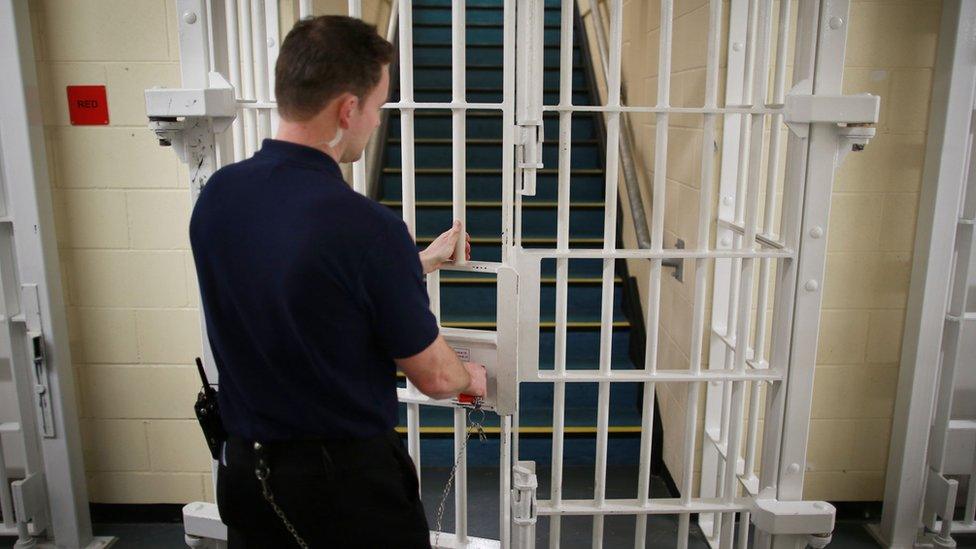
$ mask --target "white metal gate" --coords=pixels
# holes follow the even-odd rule
[[[437,536],[438,546],[534,547],[538,517],[548,517],[550,547],[559,547],[562,516],[592,516],[592,546],[602,547],[607,515],[636,516],[636,547],[645,547],[648,515],[678,515],[678,547],[687,547],[693,514],[713,547],[748,546],[751,520],[755,545],[785,547],[827,543],[833,524],[833,508],[826,503],[801,501],[825,258],[827,221],[834,170],[847,152],[864,147],[879,112],[877,97],[840,95],[849,0],[733,0],[727,15],[722,0],[709,0],[708,53],[705,105],[675,108],[670,101],[673,0],[660,0],[659,80],[655,105],[621,104],[622,0],[609,1],[608,101],[600,106],[573,106],[571,85],[574,0],[561,2],[559,102],[545,105],[543,93],[544,0],[503,0],[503,92],[501,102],[471,103],[466,98],[465,3],[452,2],[452,98],[445,102],[414,101],[411,0],[396,1],[399,54],[400,99],[384,108],[401,112],[402,216],[413,233],[416,227],[414,127],[417,109],[450,111],[452,122],[452,216],[465,220],[466,118],[472,112],[499,112],[502,120],[501,164],[502,192],[501,259],[497,262],[458,262],[449,269],[495,274],[498,288],[498,320],[495,331],[444,329],[450,343],[462,344],[490,369],[487,407],[500,413],[499,540],[475,539],[468,534],[466,460],[459,452],[454,532]],[[172,144],[189,166],[194,195],[218,166],[248,156],[276,125],[271,81],[278,40],[279,4],[260,0],[178,0],[183,90],[147,90],[147,112],[159,137]],[[570,125],[578,113],[606,117],[606,193],[602,247],[586,249],[569,245]],[[669,119],[675,115],[701,116],[704,131],[697,244],[684,251],[663,246]],[[619,248],[617,218],[621,118],[641,114],[655,117],[650,249]],[[643,370],[610,370],[615,262],[648,263],[647,354]],[[643,401],[639,479],[633,498],[609,499],[606,492],[610,392],[613,383],[642,383]],[[575,383],[598,383],[594,497],[582,500],[562,498],[566,388]],[[688,403],[682,454],[685,465],[678,498],[649,498],[651,440],[656,386],[676,383],[686,391]],[[600,261],[602,297],[599,361],[587,369],[566,369],[567,280],[570,267],[584,261]],[[667,259],[684,260],[695,272],[694,314],[689,326],[693,348],[690,370],[659,369],[657,355],[662,294],[662,263]],[[557,245],[550,250],[522,246],[523,198],[534,194],[542,159],[542,122],[545,111],[559,116]],[[554,390],[551,489],[548,499],[538,498],[534,463],[519,460],[518,386],[550,383]],[[408,447],[419,468],[421,461],[419,419],[421,406],[453,406],[455,452],[462,448],[466,429],[466,412],[453,401],[431,401],[409,386],[398,395],[408,406]],[[556,266],[554,366],[540,366],[541,271],[545,263]],[[224,535],[212,505],[190,504],[185,511],[188,535],[219,539]],[[718,99],[723,19],[730,19],[725,100]],[[720,127],[723,138],[718,195],[712,189],[713,147]],[[440,278],[427,276],[432,308],[439,313]],[[365,190],[365,166],[354,168],[354,188]],[[714,272],[712,318],[706,325],[707,291]],[[700,485],[693,485],[693,468],[699,451],[703,457]],[[705,399],[704,434],[697,436],[699,402]],[[787,92],[787,52],[793,50],[792,85]],[[301,1],[298,16],[310,14],[311,2]],[[350,0],[350,14],[361,14],[360,1]]]

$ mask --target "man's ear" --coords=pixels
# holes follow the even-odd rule
[[[351,126],[351,118],[354,112],[359,107],[359,100],[355,94],[346,92],[340,99],[339,110],[339,123],[340,127],[347,128]]]

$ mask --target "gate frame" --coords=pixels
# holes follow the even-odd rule
[[[452,109],[454,126],[454,168],[464,170],[464,116],[468,109],[500,110],[503,118],[503,226],[501,263],[458,265],[454,268],[476,270],[515,266],[519,272],[519,347],[520,381],[547,381],[531,378],[531,336],[532,302],[537,309],[538,264],[543,257],[561,260],[562,271],[570,258],[590,257],[604,259],[601,368],[575,376],[573,381],[600,381],[601,404],[609,401],[609,292],[612,296],[613,261],[618,258],[651,259],[652,286],[659,285],[664,258],[703,260],[726,258],[748,263],[747,275],[737,284],[747,292],[756,261],[785,260],[777,276],[784,293],[775,305],[774,318],[794,320],[775,323],[776,338],[789,342],[774,349],[773,363],[789,365],[788,371],[749,372],[739,356],[734,371],[677,373],[650,371],[651,377],[631,376],[653,394],[653,383],[724,381],[731,386],[732,405],[742,414],[746,381],[777,380],[767,395],[762,467],[753,497],[738,498],[737,463],[726,463],[725,493],[716,499],[691,501],[690,492],[674,503],[642,499],[637,506],[601,499],[564,502],[570,514],[592,514],[598,527],[604,514],[681,514],[684,529],[691,513],[718,513],[728,525],[736,514],[748,515],[759,528],[757,543],[764,548],[826,543],[833,524],[833,508],[824,502],[801,502],[826,247],[826,232],[834,170],[852,146],[861,148],[872,135],[878,112],[878,97],[840,95],[850,0],[798,0],[800,17],[811,23],[798,29],[793,89],[775,107],[765,100],[765,78],[757,75],[752,105],[682,109],[669,107],[667,78],[660,78],[658,107],[629,107],[620,105],[621,0],[612,2],[608,105],[574,108],[564,92],[559,105],[547,106],[525,89],[541,91],[542,61],[534,47],[515,49],[516,9],[535,15],[520,22],[530,26],[522,36],[535,45],[541,40],[543,0],[504,0],[504,95],[501,103],[468,104],[464,97],[463,55],[454,54],[453,100],[449,103],[417,103],[412,96],[411,0],[399,0],[401,99],[384,107],[402,110],[404,218],[411,231],[415,228],[413,181],[413,109]],[[670,112],[698,112],[713,120],[723,114],[741,114],[761,130],[766,115],[779,116],[791,129],[787,181],[796,186],[783,219],[782,242],[770,242],[750,223],[727,219],[723,225],[747,241],[761,243],[767,250],[667,250],[662,247],[663,201],[655,201],[651,250],[618,249],[609,237],[602,250],[570,250],[561,230],[556,250],[523,250],[520,245],[521,196],[533,194],[541,149],[541,115],[544,110],[559,110],[564,147],[571,112],[607,112],[607,199],[605,235],[615,235],[620,116],[624,112],[653,112],[666,121]],[[244,0],[241,15],[266,33],[240,37],[258,57],[244,60],[242,98],[236,98],[240,75],[230,74],[233,87],[211,70],[235,56],[215,42],[208,5],[220,10],[220,3],[203,0],[177,0],[184,93],[198,94],[206,108],[176,123],[157,119],[152,125],[161,137],[171,138],[183,157],[199,168],[190,173],[194,197],[226,153],[226,139],[214,135],[230,125],[254,149],[257,129],[274,127],[267,81],[247,72],[270,65],[261,38],[272,38],[260,0]],[[537,485],[532,462],[518,462],[518,415],[501,417],[500,546],[509,547],[510,525],[518,525],[517,547],[533,547]],[[192,503],[184,509],[188,542],[219,536],[222,525],[207,504]],[[419,468],[419,404],[436,404],[409,388],[398,393],[408,407],[409,449]],[[444,541],[449,545],[490,542],[466,537],[465,461],[462,455],[456,494],[457,535]],[[655,196],[663,196],[667,123],[658,125]],[[662,35],[661,66],[669,67],[672,0],[662,0]],[[601,405],[598,456],[598,487],[605,486],[607,409]],[[464,43],[464,8],[452,4],[453,41]],[[464,219],[464,178],[457,174],[454,181],[454,216]],[[752,8],[766,14],[758,33],[768,32],[772,0],[749,0]],[[149,116],[182,116],[186,114],[153,109],[152,94],[180,93],[180,89],[146,92]],[[464,410],[455,410],[455,450],[460,446],[465,428]],[[433,311],[438,312],[439,277],[428,277]],[[567,194],[560,190],[560,223],[568,228]],[[743,426],[732,423],[732,442],[741,443]],[[204,333],[205,360],[211,375],[216,375]],[[754,176],[746,201],[756,198],[759,176]],[[760,62],[769,63],[769,47],[760,46]],[[751,151],[750,165],[759,166],[762,152]],[[747,33],[753,55],[757,25]],[[226,0],[226,17],[237,8],[236,0]],[[312,2],[300,1],[300,15],[307,14]],[[252,123],[236,124],[236,110]],[[722,535],[721,547],[731,546],[731,535]],[[560,514],[558,505],[546,508],[553,517]],[[568,186],[568,178],[560,171],[560,187]],[[567,81],[564,50],[561,82]],[[518,483],[508,499],[514,471]],[[358,0],[350,0],[351,13],[357,13]],[[656,316],[646,324],[657,333]],[[564,11],[573,7],[573,0],[563,0]],[[522,89],[515,86],[515,77],[524,78]],[[744,142],[728,139],[744,152]],[[568,148],[559,165],[568,165]],[[602,543],[594,528],[594,546]],[[755,207],[744,219],[755,219]],[[239,157],[238,137],[233,158]],[[642,449],[642,463],[650,455]],[[253,79],[256,91],[245,84]],[[511,516],[513,502],[519,512]],[[797,293],[799,280],[805,291]]]

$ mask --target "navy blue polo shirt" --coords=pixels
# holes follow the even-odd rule
[[[439,331],[430,309],[417,249],[403,221],[387,208],[353,191],[344,181],[337,163],[329,156],[308,146],[268,139],[252,158],[219,169],[202,190],[191,216],[190,233],[208,335],[220,377],[219,403],[227,432],[255,441],[311,437],[336,438],[366,438],[393,429],[397,422],[396,367],[392,359],[413,356],[432,344]]]

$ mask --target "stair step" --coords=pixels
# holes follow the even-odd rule
[[[495,285],[480,284],[471,286],[451,285],[442,285],[440,289],[440,305],[441,317],[447,322],[472,321],[492,321],[496,320],[497,292]],[[602,300],[602,287],[598,285],[585,285],[568,288],[566,310],[570,322],[598,322],[601,316]],[[555,318],[556,289],[554,285],[546,285],[541,288],[539,299],[540,319],[545,322],[553,322]],[[613,319],[615,323],[625,321],[621,303],[623,292],[621,286],[617,285],[613,289],[614,314]]]
[[[452,113],[448,109],[415,111],[414,139],[429,138],[449,139],[452,135],[453,129]],[[501,113],[497,111],[469,111],[466,115],[466,134],[478,139],[491,139],[500,143],[502,136],[502,122]],[[578,113],[572,116],[572,127],[571,138],[574,144],[579,141],[590,142],[596,140],[595,117],[590,113]],[[543,122],[545,143],[557,143],[559,136],[559,127],[558,114],[554,112],[545,112]],[[400,112],[396,110],[391,113],[387,129],[389,137],[399,139],[401,134]]]
[[[577,169],[570,172],[570,203],[602,201],[604,196],[605,178],[603,172],[580,173]],[[416,173],[414,194],[417,200],[450,200],[452,193],[452,172],[444,172],[436,174]],[[499,201],[501,197],[501,174],[476,174],[466,171],[466,198],[471,201]],[[550,171],[537,177],[535,197],[524,197],[524,204],[529,205],[536,201],[551,202],[557,200],[557,176]],[[401,173],[382,173],[381,184],[383,196],[398,202],[402,197],[402,184]]]
[[[414,24],[450,24],[452,18],[450,2],[436,5],[419,4],[415,2],[413,6],[413,16]],[[469,24],[473,23],[498,25],[502,25],[504,21],[504,13],[501,4],[495,5],[479,5],[469,2],[466,5],[466,22]],[[557,26],[560,24],[560,12],[555,7],[551,8],[547,5],[544,15],[545,24]]]
[[[434,168],[451,166],[453,159],[453,144],[441,141],[433,142],[414,143],[414,159],[416,168]],[[465,159],[466,164],[472,168],[491,168],[502,165],[503,157],[503,147],[499,144],[492,144],[483,142],[467,143]],[[573,148],[570,160],[572,169],[601,169],[602,161],[596,143],[587,143]],[[385,165],[394,167],[402,165],[402,144],[398,142],[388,142],[385,152]],[[549,166],[557,166],[559,161],[559,143],[544,143],[542,150],[543,164]]]
[[[504,53],[503,46],[499,44],[485,44],[478,46],[467,45],[466,54],[466,62],[474,64],[491,65],[504,65]],[[445,45],[422,45],[414,44],[413,59],[415,64],[450,64],[452,59],[452,49],[449,44]],[[543,61],[544,67],[560,67],[560,49],[557,45],[544,48],[543,55]],[[577,45],[573,50],[572,62],[574,66],[582,66],[582,51]]]
[[[576,259],[568,262],[569,277],[598,277],[602,276],[603,259]],[[472,260],[479,261],[499,262],[501,258],[501,248],[499,239],[492,239],[487,243],[480,243],[478,238],[471,246]],[[599,244],[588,239],[582,243],[577,239],[570,239],[570,249],[598,249],[602,244],[602,240]],[[541,273],[543,277],[554,277],[556,270],[556,261],[552,259],[542,260]],[[555,239],[538,239],[546,241],[539,243],[530,240],[523,243],[526,248],[534,248],[545,247],[550,249],[554,247]],[[425,246],[431,241],[432,237],[420,238],[419,247]]]
[[[413,30],[414,44],[419,46],[436,45],[451,45],[453,29],[448,25],[429,25],[420,23],[414,25]],[[504,39],[504,28],[500,25],[480,25],[467,27],[465,30],[466,46],[482,47],[493,46],[500,46]],[[560,46],[560,27],[544,29],[544,45],[549,46]],[[578,38],[574,33],[574,45]]]
[[[502,230],[501,207],[495,209],[477,208],[466,210],[466,228],[473,242],[486,243],[482,238],[501,234]],[[558,213],[555,209],[528,208],[522,211],[522,229],[523,239],[552,237],[556,234]],[[604,225],[604,211],[600,209],[581,209],[571,208],[569,218],[569,238],[594,238],[602,240]],[[450,228],[454,218],[451,208],[416,208],[416,235],[437,235]]]
[[[448,103],[452,101],[453,94],[450,88],[439,87],[430,89],[414,88],[414,101],[424,103]],[[501,103],[503,99],[503,93],[501,89],[483,88],[485,89],[468,88],[465,96],[468,103]],[[591,105],[589,93],[585,91],[574,91],[572,98],[572,104],[578,106]],[[553,105],[559,102],[558,89],[543,93],[543,102],[548,105]],[[398,102],[400,97],[399,90],[394,90],[391,95],[391,101]]]

